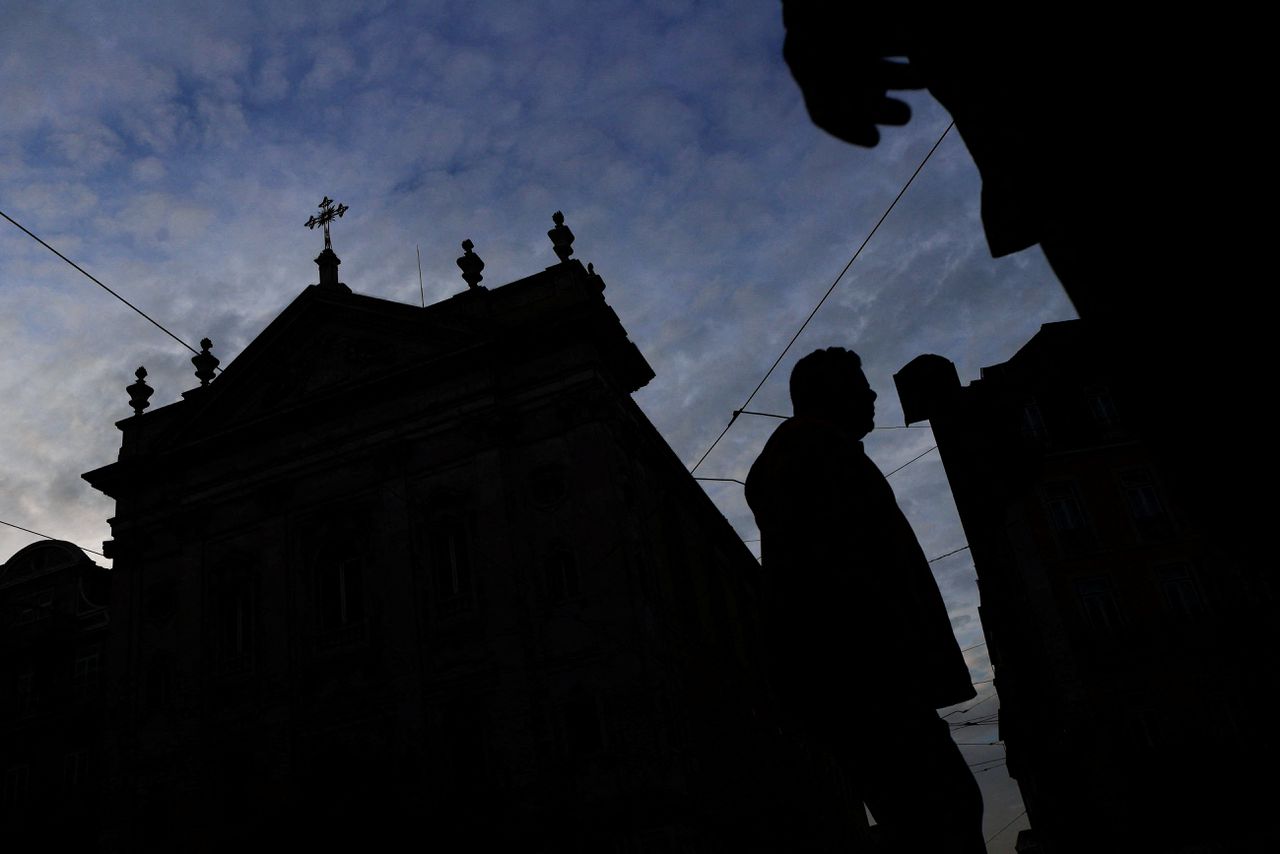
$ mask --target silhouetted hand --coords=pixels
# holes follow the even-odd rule
[[[885,10],[864,7],[852,12],[845,4],[799,0],[783,0],[783,18],[787,32],[783,50],[784,57],[802,91],[810,117],[816,125],[846,142],[873,148],[881,138],[876,125],[901,126],[908,122],[912,113],[906,103],[888,96],[888,91],[924,88],[923,74],[909,62],[889,59],[908,55],[907,45],[918,41],[903,9]]]
[[[873,53],[859,54],[844,50],[836,52],[826,39],[813,39],[789,33],[784,46],[784,57],[803,93],[809,115],[817,126],[848,143],[874,148],[881,137],[876,125],[901,126],[909,122],[911,111],[907,104],[887,95],[888,91],[923,88],[924,84],[918,71],[907,62],[894,61]]]

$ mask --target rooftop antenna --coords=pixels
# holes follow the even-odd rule
[[[420,293],[421,304],[425,309],[425,295],[423,287],[423,280],[420,250],[418,244],[415,244],[415,250],[417,254],[418,270],[419,275]]]

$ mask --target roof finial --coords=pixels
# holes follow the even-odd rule
[[[201,352],[190,359],[196,368],[195,374],[201,381],[201,387],[206,386],[215,376],[215,370],[220,360],[211,354],[212,341],[208,338],[203,338],[200,343],[202,348]]]
[[[326,195],[318,206],[321,211],[319,215],[313,215],[305,224],[310,230],[322,225],[326,250],[331,250],[330,224],[334,218],[341,218],[349,208],[345,204],[336,203]]]
[[[349,208],[345,205],[336,203],[326,195],[318,206],[321,214],[312,216],[305,224],[310,230],[319,226],[323,228],[325,248],[315,260],[320,270],[320,286],[327,289],[338,290],[350,293],[349,288],[338,281],[338,266],[342,263],[331,247],[330,224],[333,219],[342,217]]]
[[[474,245],[470,239],[466,239],[460,244],[465,254],[458,258],[456,262],[462,272],[462,277],[467,283],[470,289],[479,289],[479,283],[483,278],[481,272],[485,265],[482,259],[473,252]]]
[[[149,405],[149,399],[155,391],[144,382],[147,375],[146,367],[140,366],[135,373],[137,381],[125,388],[130,398],[130,404],[134,411],[135,415],[140,415]]]
[[[555,227],[547,233],[553,244],[555,253],[562,262],[567,261],[569,256],[573,254],[572,244],[574,240],[574,236],[571,230],[564,223],[564,214],[560,211],[556,211],[552,216]]]

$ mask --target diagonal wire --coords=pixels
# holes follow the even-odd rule
[[[985,840],[986,845],[990,843],[996,838],[1007,830],[1011,826],[1021,818],[1026,815],[1027,810],[1025,809],[994,834]]]
[[[953,555],[970,548],[966,545],[928,560],[928,562],[932,563]]]
[[[4,218],[89,279],[103,289],[190,351],[198,355],[201,353],[142,310],[81,267],[24,226],[0,210],[0,217]]]
[[[734,412],[729,422],[721,433],[702,455],[689,472],[694,473],[723,438],[762,387],[839,283],[910,186],[953,127],[954,122],[950,122],[867,235],[861,244],[774,362],[740,408]]]
[[[1002,764],[1008,761],[1003,757],[999,757],[991,759],[985,760],[974,763],[968,765],[969,768],[975,768],[984,765],[992,766]]]
[[[895,469],[884,476],[886,479],[900,471],[937,449],[937,444]]]
[[[0,524],[23,531],[48,540],[58,540],[56,538],[0,519]],[[106,556],[101,552],[72,543],[82,550],[105,558]]]
[[[1006,765],[1003,761],[996,763],[971,771],[974,775],[997,769]]]
[[[941,717],[946,718],[956,714],[963,714],[968,712],[980,705],[982,705],[997,697],[997,693],[993,691],[989,696],[976,702],[964,709],[955,710],[944,715]]]

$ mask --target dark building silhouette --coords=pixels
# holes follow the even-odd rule
[[[25,546],[0,567],[0,774],[0,818],[6,844],[93,846],[96,842],[96,813],[99,797],[104,689],[103,676],[111,574],[71,543],[49,540]]]
[[[981,594],[981,617],[1001,699],[1000,726],[1009,772],[1018,781],[1034,830],[1036,851],[1117,850],[1163,852],[1266,850],[1276,837],[1268,816],[1274,802],[1275,739],[1266,725],[1275,666],[1261,655],[1276,624],[1277,606],[1269,563],[1234,563],[1175,500],[1113,382],[1114,372],[1092,344],[1090,329],[1082,320],[1048,324],[1008,362],[983,369],[981,378],[962,388],[953,364],[938,355],[919,356],[895,377],[907,422],[930,420],[975,562]],[[1209,418],[1208,389],[1187,388],[1187,418]],[[1267,769],[1261,780],[1249,768]]]
[[[118,503],[109,548],[113,569],[103,836],[110,851],[272,843],[328,848],[377,846],[405,836],[448,851],[490,842],[532,851],[683,851],[782,850],[836,842],[856,851],[866,819],[828,762],[779,737],[756,642],[760,566],[629,396],[654,374],[602,296],[604,280],[570,256],[573,237],[558,215],[551,236],[561,263],[493,290],[480,286],[482,263],[468,240],[460,264],[468,290],[424,308],[356,294],[338,281],[338,259],[329,245],[318,259],[321,283],[305,290],[219,375],[207,341],[194,361],[202,385],[149,413],[144,371],[129,391],[136,414],[123,420],[120,459],[83,477]]]

